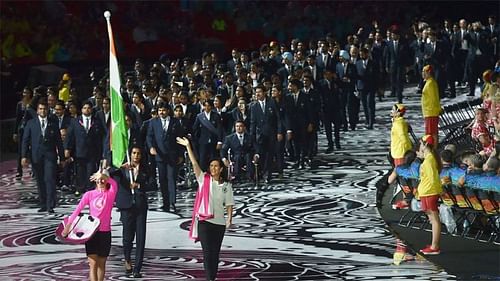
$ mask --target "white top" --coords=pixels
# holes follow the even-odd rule
[[[225,206],[233,206],[234,204],[232,185],[231,183],[227,182],[220,184],[216,181],[212,181],[212,187],[210,191],[210,204],[213,208],[214,218],[206,221],[214,224],[221,225],[226,225],[225,215]],[[201,173],[200,177],[197,178],[198,183],[200,186],[203,185],[205,173]]]

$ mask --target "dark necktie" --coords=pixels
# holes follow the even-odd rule
[[[89,132],[90,128],[90,118],[87,117],[86,120],[85,128],[87,133]]]

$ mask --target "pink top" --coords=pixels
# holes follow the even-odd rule
[[[115,180],[109,177],[108,182],[111,187],[108,189],[103,191],[96,189],[86,192],[83,196],[75,210],[69,218],[68,223],[72,223],[77,216],[78,216],[85,206],[89,205],[90,215],[100,219],[100,223],[98,231],[111,231],[111,213],[118,189],[117,184]]]

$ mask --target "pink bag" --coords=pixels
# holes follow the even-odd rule
[[[73,221],[71,229],[67,237],[63,237],[62,233],[68,221],[69,217],[65,217],[63,221],[59,224],[55,232],[56,236],[61,242],[71,244],[83,244],[90,240],[97,230],[100,224],[100,220],[91,216],[87,214],[80,213],[78,217]]]

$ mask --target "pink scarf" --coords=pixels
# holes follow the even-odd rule
[[[197,191],[195,199],[190,230],[189,231],[189,237],[196,242],[198,241],[198,225],[199,221],[203,221],[211,219],[214,217],[213,207],[210,203],[210,193],[212,186],[212,182],[210,174],[206,173],[204,176],[204,180],[202,185],[200,185]]]

